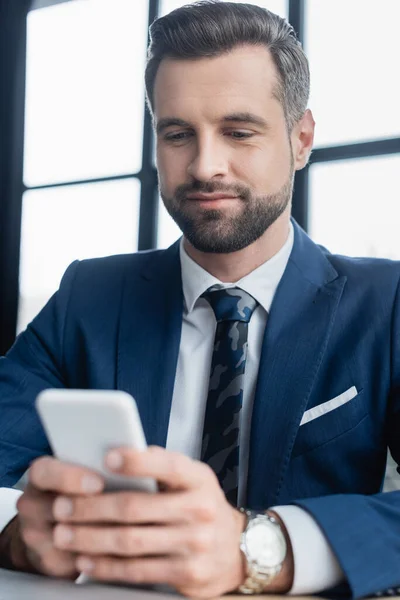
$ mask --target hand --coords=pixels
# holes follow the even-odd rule
[[[76,569],[76,557],[72,552],[57,549],[53,542],[53,531],[55,524],[55,519],[53,513],[53,507],[56,494],[68,494],[72,497],[77,496],[86,497],[101,492],[104,486],[102,479],[87,469],[65,464],[51,457],[44,457],[35,461],[32,465],[29,472],[29,482],[24,493],[17,502],[18,515],[13,528],[13,550],[12,562],[14,567],[19,570],[40,572],[54,577],[75,578],[79,575]]]
[[[227,502],[214,473],[207,465],[157,447],[150,447],[146,452],[139,452],[126,449],[111,452],[109,456],[115,467],[119,456],[121,464],[114,471],[127,476],[153,477],[166,488],[164,493],[119,492],[90,497],[59,496],[54,503],[53,512],[58,521],[64,521],[54,529],[54,545],[66,556],[78,555],[76,563],[77,570],[82,571],[99,580],[139,583],[162,583],[171,585],[186,596],[209,598],[236,589],[245,579],[244,561],[239,548],[241,534],[246,518]]]

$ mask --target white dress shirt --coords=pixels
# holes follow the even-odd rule
[[[201,446],[216,323],[214,312],[210,305],[201,295],[210,287],[221,282],[193,261],[185,251],[182,239],[180,247],[184,308],[181,338],[167,439],[167,448],[187,455],[195,459],[200,459]],[[253,296],[259,304],[253,313],[248,328],[248,345],[244,379],[243,403],[240,418],[239,451],[239,481],[238,500],[239,506],[246,506],[246,488],[248,468],[251,417],[265,327],[274,295],[286,267],[293,245],[293,228],[291,223],[288,238],[278,253],[269,260],[234,284],[224,283],[223,287],[239,287]],[[272,507],[283,520],[290,536],[294,555],[294,582],[290,593],[295,595],[315,593],[331,587],[343,580],[343,574],[337,560],[319,526],[307,512],[296,506]]]
[[[210,287],[221,282],[193,261],[185,251],[182,239],[180,246],[184,307],[181,338],[166,446],[168,450],[180,452],[195,459],[200,459],[200,454],[216,323],[214,312],[209,304],[201,295]],[[243,403],[240,418],[239,451],[239,487],[238,494],[239,506],[246,506],[246,488],[248,468],[251,417],[263,338],[268,314],[277,288],[286,267],[293,245],[293,228],[290,224],[289,235],[283,247],[268,261],[234,284],[222,283],[223,287],[239,287],[253,296],[259,302],[248,325],[248,345],[244,381]],[[315,520],[302,508],[291,506],[272,507],[283,520],[290,536],[294,558],[294,581],[290,594],[311,594],[331,587],[343,580],[343,573],[327,541]],[[0,531],[15,514],[15,504],[20,492],[2,489],[0,493]]]

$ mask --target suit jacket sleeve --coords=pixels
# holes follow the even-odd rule
[[[45,434],[36,413],[34,405],[37,394],[45,388],[60,388],[68,385],[63,372],[63,348],[68,304],[78,260],[66,270],[59,291],[51,298],[45,307],[20,336],[5,357],[0,357],[0,486],[9,487],[15,484],[36,457],[51,453]]]

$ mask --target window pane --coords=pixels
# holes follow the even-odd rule
[[[287,0],[252,0],[251,4],[257,5],[267,9],[283,17],[287,17]],[[164,15],[168,13],[177,8],[186,4],[190,4],[193,3],[189,1],[175,0],[161,0],[160,7],[160,15]],[[229,0],[237,3],[243,0]]]
[[[398,84],[398,26],[400,19],[400,2],[396,0],[382,0],[375,2],[364,0],[307,0],[307,27],[305,49],[310,61],[311,77],[311,92],[310,105],[317,123],[315,145],[326,145],[400,135],[400,88]]]
[[[397,470],[397,464],[394,460],[389,452],[388,453],[387,464],[384,485],[383,492],[395,491],[400,489],[400,476]]]
[[[76,0],[29,12],[28,17],[26,117],[24,175],[26,185],[31,186],[60,181],[77,180],[102,176],[137,172],[140,168],[143,124],[145,51],[147,40],[147,1],[133,2],[129,0]]]
[[[158,217],[158,229],[157,248],[167,248],[181,236],[182,232],[168,213],[160,196],[159,198]]]
[[[331,252],[354,256],[370,256],[400,259],[400,238],[399,233],[400,207],[398,185],[398,175],[400,168],[400,156],[394,156],[341,161],[323,164],[316,164],[310,167],[310,234],[315,241],[327,247]]]
[[[137,251],[140,185],[136,178],[118,181],[27,191],[23,198],[20,282],[20,297],[18,331],[24,329],[27,323],[33,318],[56,289],[65,270],[72,260],[132,252]]]

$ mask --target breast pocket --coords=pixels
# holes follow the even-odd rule
[[[368,411],[363,401],[363,389],[357,392],[356,388],[350,388],[339,396],[310,409],[304,413],[297,435],[292,454],[293,457],[297,456],[324,444],[332,440],[356,426],[366,415]]]

